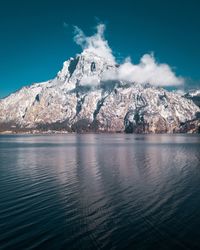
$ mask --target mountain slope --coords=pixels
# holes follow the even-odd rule
[[[62,69],[53,80],[25,87],[4,99],[0,100],[0,125],[1,131],[7,130],[30,131],[34,129],[41,131],[50,129],[53,130],[84,131],[135,132],[139,133],[186,132],[199,132],[199,122],[197,118],[199,114],[200,110],[193,102],[175,93],[169,92],[161,88],[157,88],[147,85],[143,85],[119,81],[104,81],[105,75],[116,70],[119,66],[108,60],[86,50],[79,55],[65,62]],[[194,126],[184,127],[189,123],[195,124]]]
[[[191,91],[185,94],[185,97],[192,100],[199,108],[200,106],[200,90],[193,90],[195,91]]]

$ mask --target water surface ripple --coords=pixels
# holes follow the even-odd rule
[[[91,134],[79,135],[66,135],[36,136],[26,135],[0,136],[0,250],[13,249],[128,249],[144,250],[151,249],[200,249],[200,137],[196,135],[136,135],[114,134]]]

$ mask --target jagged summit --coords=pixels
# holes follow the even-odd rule
[[[70,83],[72,88],[79,85],[95,85],[99,84],[102,79],[103,75],[107,71],[111,69],[111,68],[115,68],[115,63],[114,65],[112,61],[107,61],[107,59],[96,54],[86,49],[81,54],[77,54],[75,58],[70,58],[68,61],[64,62],[62,70],[58,72],[57,79],[62,82],[65,83]]]
[[[114,62],[96,54],[90,50],[85,50],[81,53],[63,63],[63,67],[54,79],[43,83],[39,83],[23,88],[17,92],[0,101],[0,131],[10,130],[13,131],[31,131],[36,130],[41,132],[47,130],[78,131],[132,132],[143,133],[150,133],[195,132],[199,131],[199,122],[198,117],[200,110],[192,101],[175,93],[169,92],[161,88],[153,87],[149,85],[133,84],[129,82],[110,81],[105,79],[105,75],[118,69]]]

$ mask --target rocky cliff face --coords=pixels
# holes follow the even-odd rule
[[[195,91],[191,91],[185,94],[184,97],[191,100],[199,107],[200,107],[200,90],[193,90]]]
[[[118,66],[86,50],[81,54],[65,62],[62,69],[53,80],[41,83],[34,84],[28,87],[25,87],[4,99],[0,100],[0,130],[24,130],[29,131],[36,129],[40,131],[49,130],[62,130],[83,132],[84,131],[124,132],[147,133],[199,132],[199,123],[198,119],[200,110],[198,106],[193,103],[193,101],[173,92],[169,92],[161,88],[157,88],[147,85],[143,85],[118,81],[104,81],[104,76],[111,71],[115,71]],[[190,123],[194,124],[192,126],[186,125]]]

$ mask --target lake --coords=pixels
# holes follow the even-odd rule
[[[0,135],[0,249],[95,249],[130,249],[143,250],[150,249],[155,250],[170,249],[200,249],[200,135],[145,135],[123,134],[70,134],[66,135]]]

